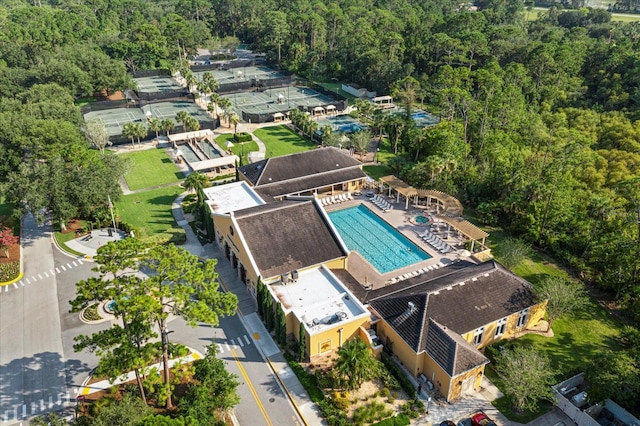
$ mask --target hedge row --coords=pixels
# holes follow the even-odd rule
[[[381,360],[385,366],[389,371],[398,381],[403,390],[407,393],[409,399],[415,399],[416,395],[416,390],[413,384],[402,369],[396,363],[389,355],[382,351],[381,356]]]
[[[233,137],[235,141],[239,143],[244,142],[251,141],[252,139],[252,135],[246,132],[237,132],[239,133],[235,133]]]

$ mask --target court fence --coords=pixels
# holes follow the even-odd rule
[[[135,92],[140,102],[165,101],[169,99],[178,98],[188,98],[190,95],[193,100],[193,96],[187,88],[181,88],[179,89],[169,90],[157,92],[147,92],[137,91]]]
[[[166,69],[154,69],[152,70],[140,70],[129,73],[135,78],[152,77],[163,76],[171,76],[171,74],[170,70]]]
[[[261,92],[269,89],[289,86],[293,84],[295,80],[293,75],[276,78],[252,78],[239,81],[235,81],[228,83],[221,83],[218,89],[218,94],[225,94],[243,92],[254,90]]]
[[[204,64],[194,65],[190,67],[193,72],[209,71],[222,70],[226,70],[245,67],[253,67],[256,63],[255,59],[239,59],[237,60],[221,62],[216,62],[208,64]]]

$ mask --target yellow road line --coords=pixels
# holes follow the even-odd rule
[[[274,426],[270,419],[268,415],[264,406],[260,400],[256,391],[245,370],[238,359],[237,355],[234,349],[232,347],[231,351],[236,363],[239,370],[255,400],[266,421],[269,426]]]

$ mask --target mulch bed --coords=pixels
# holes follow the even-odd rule
[[[5,257],[5,255],[4,251],[0,252],[0,264],[14,262],[14,261],[18,261],[20,258],[20,244],[18,243],[16,244],[15,244],[9,248],[9,258]]]
[[[66,225],[66,229],[63,231],[61,231],[62,234],[75,233],[79,231],[83,228],[82,222],[78,219],[71,219]]]

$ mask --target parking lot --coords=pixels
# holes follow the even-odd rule
[[[471,417],[475,414],[482,411],[499,426],[518,426],[523,424],[506,419],[490,402],[502,396],[499,390],[485,378],[483,378],[480,392],[476,392],[450,404],[445,402],[427,401],[428,395],[423,391],[421,397],[429,412],[418,418],[416,422],[411,424],[436,426],[443,422],[449,420],[453,421],[458,426],[472,426]],[[528,426],[564,426],[576,426],[571,420],[555,406],[551,411],[529,423]]]

